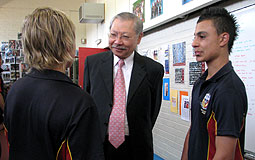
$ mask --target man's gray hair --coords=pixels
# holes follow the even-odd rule
[[[130,20],[134,21],[135,26],[134,26],[136,34],[137,35],[138,35],[143,32],[143,23],[135,14],[128,12],[123,12],[121,13],[120,13],[113,17],[113,18],[110,23],[110,31],[112,26],[112,25],[114,21],[114,20],[118,19],[123,20]]]

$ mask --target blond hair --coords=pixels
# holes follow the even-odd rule
[[[25,58],[25,62],[31,67],[35,68],[39,70],[48,69],[53,69],[57,66],[65,65],[68,63],[73,62],[73,57],[69,54],[75,51],[75,29],[74,25],[71,20],[68,19],[66,15],[62,12],[48,7],[40,8],[35,9],[32,13],[25,18],[24,23],[22,29],[22,40]]]

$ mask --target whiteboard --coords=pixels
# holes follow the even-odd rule
[[[255,133],[255,30],[255,23],[254,19],[255,15],[255,5],[233,12],[237,19],[239,26],[239,34],[238,38],[234,43],[234,44],[230,58],[233,64],[233,66],[236,72],[243,81],[245,85],[248,98],[248,108],[246,120],[245,141],[245,150],[251,151],[251,152],[255,153],[255,137],[254,139]]]

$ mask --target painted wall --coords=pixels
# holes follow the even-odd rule
[[[86,37],[85,26],[84,24],[79,23],[78,17],[79,13],[78,11],[81,4],[84,3],[84,0],[71,0],[73,1],[65,0],[26,0],[1,0],[0,3],[0,42],[7,41],[8,41],[12,39],[17,39],[17,34],[22,31],[21,30],[22,24],[24,19],[26,15],[30,14],[35,8],[39,7],[48,6],[53,8],[57,8],[65,12],[70,19],[72,20],[76,27],[76,38],[77,48],[81,46],[86,46],[82,44],[81,43],[81,38]]]
[[[108,46],[108,39],[109,27],[111,19],[118,13],[126,11],[129,11],[130,2],[127,0],[86,0],[87,3],[105,3],[105,18],[104,22],[97,24],[86,24],[86,29],[87,47],[98,48],[103,48]],[[100,39],[102,41],[101,42],[98,46],[96,42],[96,41]]]

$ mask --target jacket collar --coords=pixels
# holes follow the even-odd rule
[[[70,78],[68,76],[61,72],[53,70],[47,69],[40,71],[34,68],[32,68],[30,72],[27,75],[27,76],[40,79],[51,80],[64,81],[69,83],[74,84]]]
[[[138,53],[135,50],[134,53],[134,61],[132,73],[130,81],[129,92],[127,102],[128,104],[130,100],[131,100],[135,92],[146,75],[144,58]],[[109,51],[105,53],[101,60],[101,62],[100,71],[106,87],[111,100],[112,98],[113,100],[113,52],[111,51]]]

